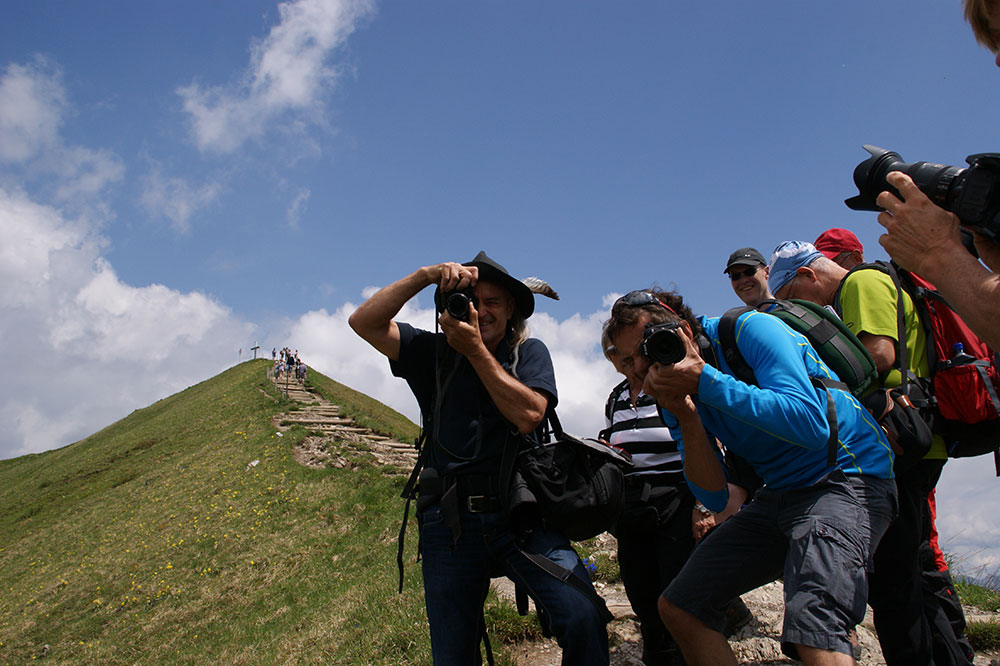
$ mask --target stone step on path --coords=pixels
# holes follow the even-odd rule
[[[416,461],[416,452],[412,444],[395,441],[390,437],[377,434],[367,428],[359,426],[351,419],[341,415],[341,408],[310,390],[296,379],[282,374],[274,383],[289,399],[301,405],[298,410],[274,416],[272,424],[282,433],[295,426],[302,426],[313,433],[295,445],[294,457],[299,463],[312,468],[345,467],[350,464],[344,454],[346,449],[368,453],[391,474],[408,474]]]

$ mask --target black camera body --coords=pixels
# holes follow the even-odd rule
[[[898,153],[869,145],[863,146],[872,156],[858,165],[854,172],[854,180],[860,194],[844,201],[853,210],[881,211],[875,202],[879,193],[887,190],[899,197],[898,191],[886,183],[886,176],[892,171],[900,171],[910,176],[919,189],[937,205],[954,213],[963,225],[994,239],[1000,238],[1000,153],[984,153],[971,155],[966,158],[969,168],[964,168],[924,162],[905,163]]]
[[[684,341],[677,330],[680,326],[680,322],[665,322],[658,324],[647,324],[643,331],[643,339],[640,344],[639,350],[642,355],[651,361],[665,365],[671,365],[683,359],[686,355],[686,349]]]
[[[463,289],[442,293],[439,289],[435,294],[435,305],[438,313],[447,311],[451,317],[461,321],[469,321],[469,305],[477,306],[475,297],[471,289]]]

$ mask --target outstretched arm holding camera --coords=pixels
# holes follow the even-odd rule
[[[377,292],[358,308],[348,319],[352,329],[379,351],[393,361],[399,361],[400,339],[398,327],[393,319],[407,302],[428,285],[437,285],[443,293],[466,288],[475,289],[482,313],[469,303],[469,322],[457,320],[445,312],[439,318],[441,329],[451,347],[468,359],[499,410],[522,433],[529,433],[538,426],[545,414],[548,398],[542,393],[526,386],[506,371],[492,354],[506,332],[506,325],[513,312],[513,301],[504,291],[491,284],[478,282],[478,268],[450,262],[423,267]]]
[[[875,200],[884,210],[877,219],[888,231],[878,240],[895,262],[932,282],[955,310],[976,333],[993,348],[1000,348],[1000,271],[1000,245],[980,234],[975,235],[976,248],[986,267],[962,246],[958,216],[937,206],[917,187],[909,176],[900,172],[890,172],[885,179],[901,193],[902,200],[886,190]]]
[[[349,324],[356,333],[388,358],[395,361],[399,359],[400,341],[398,327],[393,319],[407,302],[428,286],[436,284],[446,291],[474,286],[478,277],[478,267],[468,267],[449,262],[424,267],[378,291],[362,304],[349,318]]]

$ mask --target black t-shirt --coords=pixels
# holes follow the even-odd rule
[[[440,446],[432,442],[435,430],[432,424],[428,431],[428,455],[426,466],[437,469],[441,474],[498,474],[504,446],[512,426],[502,416],[470,363],[447,345],[444,334],[417,329],[406,323],[399,323],[400,353],[398,362],[389,361],[393,375],[405,379],[417,400],[426,423],[434,416],[437,381],[444,383],[450,374],[440,409],[438,432]],[[517,349],[516,377],[528,387],[546,394],[553,408],[557,400],[554,372],[548,350],[540,340],[529,338]],[[509,369],[513,359],[509,345],[504,340],[498,346],[494,354],[498,361]],[[439,370],[435,367],[438,360],[442,361]]]

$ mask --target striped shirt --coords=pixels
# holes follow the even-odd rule
[[[679,483],[684,481],[681,455],[675,442],[660,415],[654,398],[641,393],[634,405],[631,399],[628,383],[626,379],[613,389],[609,397],[606,413],[607,429],[602,434],[610,444],[623,448],[631,454],[634,467],[632,474],[663,477],[660,481],[667,483]]]

